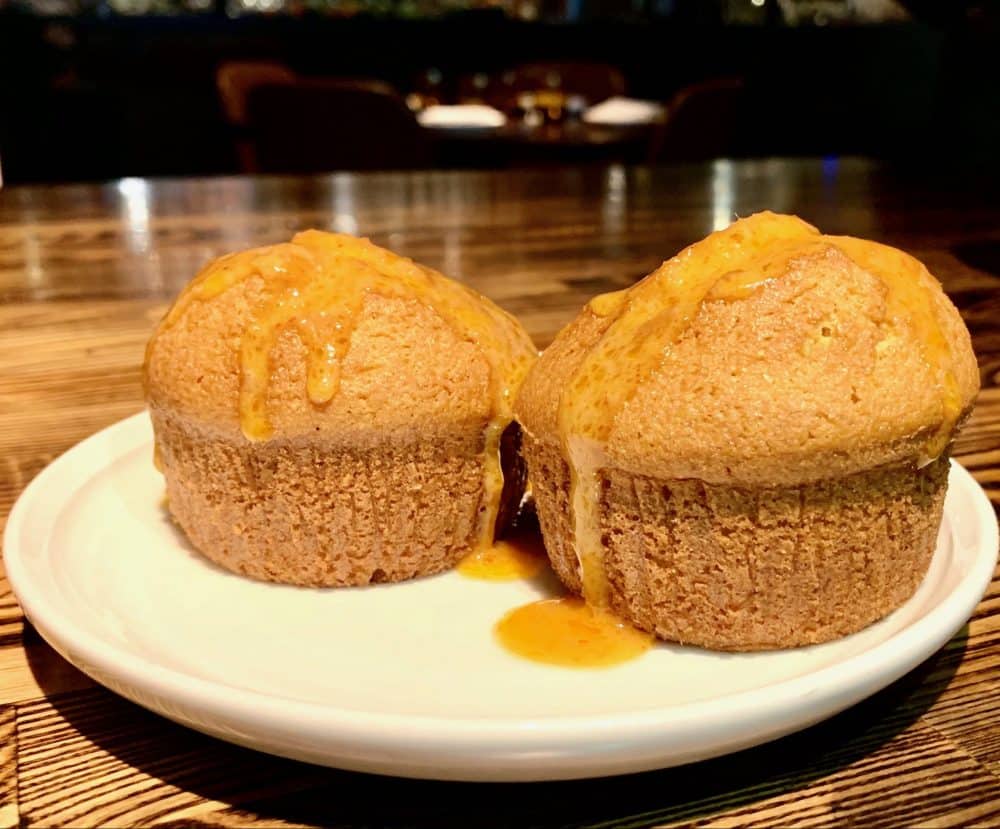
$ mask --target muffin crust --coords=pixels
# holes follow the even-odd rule
[[[526,380],[516,405],[546,542],[562,581],[595,604],[611,606],[640,626],[666,638],[724,648],[757,648],[810,643],[861,628],[902,602],[922,577],[934,545],[946,483],[947,444],[971,409],[980,381],[968,334],[955,308],[920,263],[900,251],[860,240],[825,236],[796,218],[759,213],[686,249],[628,291],[596,297],[556,339]],[[855,593],[855,580],[879,584],[864,568],[846,569],[827,557],[828,540],[813,552],[808,527],[837,536],[848,556],[868,529],[857,527],[859,518],[896,529],[881,534],[870,556],[892,566],[916,568],[917,578],[903,578],[887,593],[858,593],[855,612],[790,628],[786,638],[775,633],[797,614],[768,582],[755,584],[760,610],[729,623],[725,605],[650,603],[674,579],[712,587],[713,595],[732,594],[729,547],[735,537],[751,559],[780,548],[832,569],[817,582]],[[735,526],[717,504],[819,503],[840,485],[857,503],[830,494],[828,509],[801,509],[793,534],[776,535],[755,510],[744,508]],[[649,565],[674,547],[675,571]],[[685,554],[684,544],[705,554]],[[646,578],[659,586],[650,594]]]
[[[888,614],[912,595],[926,572],[935,547],[947,485],[948,461],[942,457],[920,470],[902,465],[790,486],[763,487],[711,484],[695,479],[668,480],[611,469],[601,469],[600,533],[604,543],[609,607],[624,620],[665,640],[721,650],[760,650],[821,643],[857,631]],[[547,551],[557,576],[575,593],[583,592],[568,506],[570,473],[557,445],[527,439],[526,450]]]
[[[405,578],[450,567],[473,546],[491,542],[506,501],[519,500],[523,478],[510,451],[506,481],[501,466],[501,438],[512,419],[510,400],[537,353],[516,320],[468,288],[360,239],[308,231],[289,243],[230,255],[208,265],[179,298],[148,345],[145,376],[147,395],[173,516],[204,555],[229,568],[261,578],[300,584],[355,584]]]

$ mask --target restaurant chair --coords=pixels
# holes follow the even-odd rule
[[[296,73],[284,64],[272,61],[229,61],[220,65],[216,72],[216,86],[222,110],[243,172],[250,173],[257,171],[254,145],[248,135],[248,101],[251,90],[261,86],[295,82]]]
[[[293,83],[296,79],[296,73],[284,64],[272,61],[230,61],[220,65],[216,73],[216,84],[225,116],[230,123],[245,126],[247,122],[248,110],[247,103],[250,91],[257,87],[268,84]]]
[[[740,113],[744,98],[744,81],[738,78],[717,78],[689,85],[678,91],[668,103],[665,121],[654,133],[651,139],[649,161],[654,162],[703,160],[732,155],[735,144]]]
[[[431,162],[429,138],[401,97],[387,84],[375,80],[311,79],[298,78],[294,83],[266,84],[251,90],[248,102],[248,123],[259,171],[267,173],[302,173],[335,170],[407,169],[427,167]]]

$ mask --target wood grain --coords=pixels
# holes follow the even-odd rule
[[[0,521],[28,482],[52,459],[87,435],[142,408],[139,371],[145,340],[170,299],[205,261],[225,251],[280,240],[310,226],[358,232],[472,284],[522,319],[542,347],[591,295],[630,284],[678,249],[734,217],[765,208],[798,213],[828,232],[868,236],[908,249],[928,263],[960,308],[973,336],[984,383],[979,405],[956,447],[959,458],[1000,505],[1000,210],[990,178],[889,169],[854,160],[817,162],[769,160],[656,169],[594,168],[543,172],[374,174],[365,176],[113,182],[107,185],[8,189],[0,199]],[[49,649],[23,619],[0,568],[0,827],[15,826],[641,826],[1000,825],[1000,572],[971,621],[946,647],[903,680],[830,721],[767,746],[687,767],[605,780],[517,786],[452,784],[399,780],[321,769],[255,753],[213,740],[143,711],[96,686]]]
[[[9,829],[19,825],[19,814],[17,794],[17,770],[18,766],[17,753],[18,745],[16,735],[16,708],[12,705],[0,705],[0,829]]]

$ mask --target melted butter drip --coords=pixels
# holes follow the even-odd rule
[[[315,406],[327,405],[338,393],[343,363],[367,293],[416,299],[435,310],[460,337],[478,345],[489,364],[491,410],[484,431],[484,493],[479,522],[479,546],[491,545],[503,484],[499,447],[501,434],[512,418],[512,397],[538,354],[517,321],[465,286],[359,238],[307,230],[286,243],[224,256],[204,268],[181,294],[161,324],[161,331],[176,324],[193,302],[208,302],[236,285],[255,277],[262,281],[262,296],[241,339],[239,415],[242,432],[249,440],[267,440],[274,432],[268,413],[268,389],[271,373],[270,354],[281,331],[294,329],[307,351],[306,395]],[[147,362],[153,346],[155,336],[147,349]]]
[[[941,376],[944,416],[941,428],[924,449],[927,463],[944,450],[960,411],[958,386],[950,367],[950,353],[926,289],[930,276],[919,262],[893,248],[847,237],[827,237],[796,217],[759,213],[712,234],[684,250],[630,289],[596,297],[587,305],[590,313],[609,321],[600,340],[581,363],[561,396],[558,417],[563,450],[570,466],[570,503],[584,598],[591,606],[606,607],[608,590],[599,522],[600,474],[606,446],[617,416],[628,404],[643,380],[654,373],[706,301],[740,301],[785,273],[789,259],[833,245],[883,281],[888,290],[889,316],[913,323],[925,347],[926,360]]]
[[[164,473],[164,467],[162,457],[162,455],[159,444],[154,438],[152,461],[154,466],[160,473]]]
[[[522,533],[511,537],[496,541],[491,545],[473,551],[460,562],[457,568],[458,572],[470,578],[492,581],[507,581],[530,578],[538,574],[547,563],[546,553],[539,533]]]
[[[725,275],[749,269],[751,259],[775,244],[817,235],[816,229],[793,217],[756,216],[721,230],[684,250],[630,289],[594,298],[587,306],[592,313],[611,320],[598,345],[585,357],[561,397],[559,412],[560,433],[570,468],[570,500],[584,597],[591,605],[607,606],[607,587],[599,522],[600,484],[598,473],[615,417],[626,406],[643,379],[654,371],[667,351],[688,326],[711,288]],[[750,280],[739,276],[728,289],[724,284],[718,290],[723,293],[749,289]]]
[[[510,611],[496,625],[495,634],[500,643],[513,653],[536,662],[579,668],[611,666],[636,658],[651,648],[654,642],[653,636],[635,629],[603,608],[588,604],[575,596],[534,602]]]
[[[251,440],[265,440],[274,433],[267,412],[267,393],[270,377],[270,354],[280,331],[287,327],[294,328],[307,351],[306,393],[310,401],[317,406],[325,405],[337,394],[340,381],[340,367],[350,346],[350,340],[366,294],[372,292],[385,296],[407,296],[408,292],[405,284],[376,270],[360,260],[346,258],[337,263],[335,278],[330,278],[321,261],[296,258],[287,262],[263,263],[273,271],[267,288],[274,293],[269,302],[259,309],[244,333],[241,344],[241,375],[240,406],[241,424],[244,434]]]
[[[825,244],[817,232],[813,237],[801,236],[777,240],[767,245],[766,249],[749,253],[749,258],[741,263],[739,267],[715,278],[701,302],[723,301],[732,302],[747,299],[756,291],[777,279],[785,272],[789,259],[796,256],[801,256],[821,250]]]

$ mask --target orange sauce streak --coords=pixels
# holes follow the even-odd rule
[[[521,657],[537,662],[575,668],[608,667],[637,658],[651,648],[654,642],[654,636],[637,630],[602,608],[590,605],[575,596],[534,602],[509,611],[495,626],[495,636],[506,649]]]
[[[546,553],[540,536],[536,533],[524,533],[496,541],[493,545],[477,549],[462,559],[457,568],[458,572],[470,578],[492,581],[508,581],[531,578],[539,573],[547,563]]]
[[[281,331],[293,329],[307,350],[306,396],[317,408],[327,405],[339,391],[341,370],[366,294],[415,299],[434,309],[459,337],[477,344],[489,363],[491,412],[484,428],[483,501],[479,521],[479,547],[492,544],[503,481],[499,455],[500,435],[512,419],[512,399],[538,353],[516,320],[465,286],[357,237],[307,230],[286,243],[224,256],[204,268],[181,294],[161,324],[160,331],[175,325],[192,303],[209,301],[240,283],[257,277],[262,283],[262,299],[254,309],[240,343],[239,418],[244,437],[252,441],[267,441],[274,431],[268,412],[271,352]],[[155,344],[155,336],[147,349],[147,362]]]
[[[631,288],[592,299],[587,308],[596,315],[613,319],[599,342],[579,366],[562,395],[558,415],[564,454],[570,466],[570,505],[585,600],[601,608],[607,605],[607,582],[603,564],[603,547],[598,517],[599,491],[598,472],[614,420],[645,378],[654,372],[673,343],[682,335],[697,314],[710,289],[725,275],[749,268],[751,261],[774,245],[815,236],[816,230],[799,219],[763,214],[735,224],[687,248]]]
[[[735,223],[686,248],[630,289],[596,297],[586,306],[591,314],[610,320],[600,340],[580,364],[561,396],[558,417],[563,453],[570,468],[570,508],[585,600],[598,607],[607,606],[607,586],[599,521],[599,472],[616,417],[628,404],[643,381],[653,373],[698,314],[704,302],[742,300],[783,274],[790,258],[827,246],[834,246],[885,283],[890,325],[911,325],[923,345],[925,360],[939,377],[942,397],[942,425],[927,442],[920,462],[930,462],[943,452],[960,412],[960,401],[949,349],[928,290],[935,282],[923,265],[903,252],[872,242],[846,237],[825,236],[797,217],[760,213]]]

